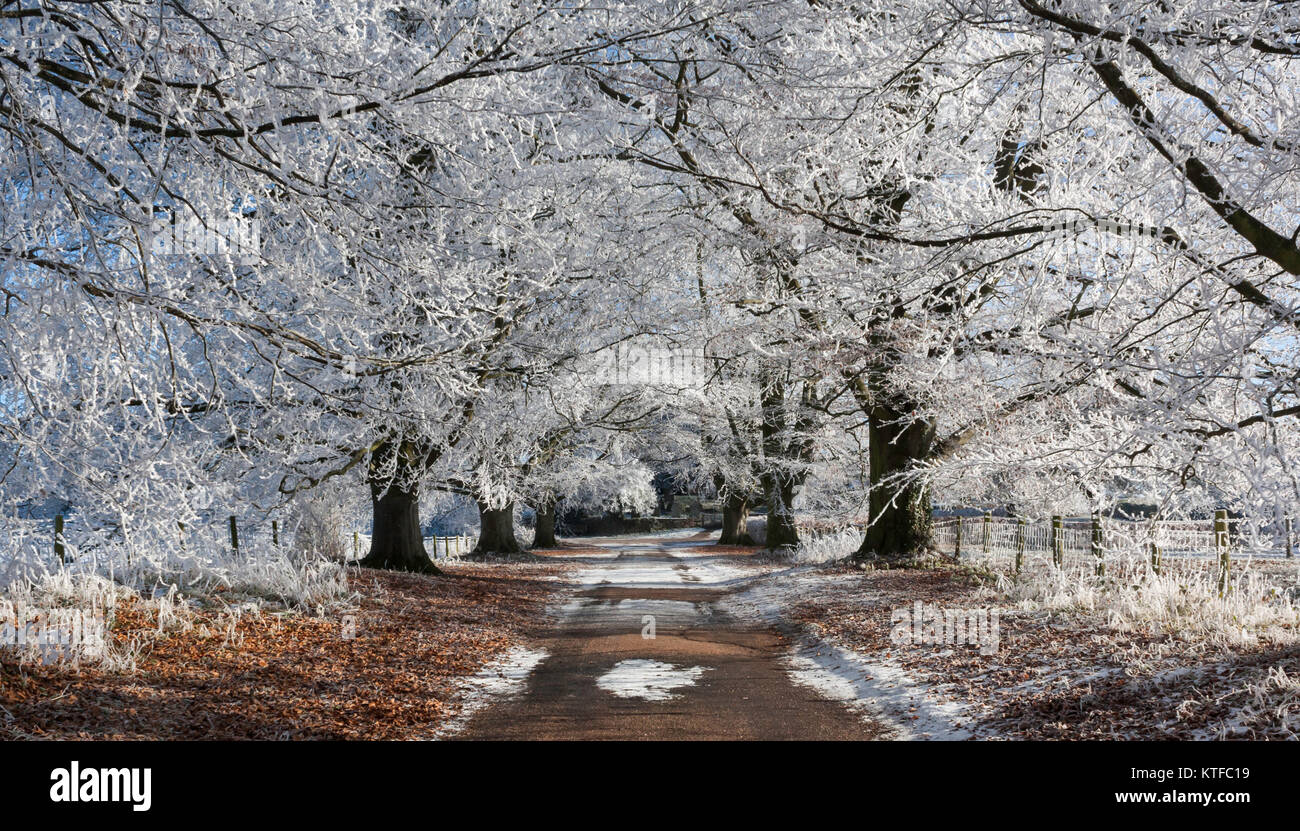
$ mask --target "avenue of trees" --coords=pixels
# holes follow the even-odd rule
[[[319,494],[347,492],[372,512],[371,567],[435,572],[421,537],[421,501],[453,494],[478,506],[481,552],[519,550],[513,518],[524,504],[537,513],[536,545],[552,544],[558,507],[648,509],[655,472],[721,502],[724,543],[744,543],[749,510],[766,510],[768,547],[798,545],[800,513],[868,520],[858,557],[906,560],[928,546],[933,503],[1004,503],[1029,516],[1147,501],[1172,516],[1213,502],[1264,520],[1288,514],[1300,495],[1292,464],[1300,432],[1300,4],[1259,0],[983,0],[560,2],[513,0],[306,3],[295,0],[14,0],[0,3],[0,294],[0,512],[13,524],[36,494],[64,500],[123,545],[147,549],[236,506],[306,514]],[[618,376],[636,345],[699,362],[632,383]]]

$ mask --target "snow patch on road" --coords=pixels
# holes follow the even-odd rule
[[[673,690],[694,685],[700,676],[712,667],[693,666],[685,668],[663,662],[645,659],[622,660],[596,681],[598,687],[614,695],[625,698],[640,698],[651,701],[665,701],[680,697]]]
[[[444,739],[463,730],[475,714],[499,700],[517,695],[525,689],[529,676],[541,661],[548,657],[548,652],[521,646],[516,646],[509,649],[505,654],[483,666],[477,674],[463,679],[459,684],[459,694],[463,704],[460,711],[436,731],[435,738]]]
[[[814,596],[829,589],[826,576],[815,571],[815,566],[801,565],[786,568],[753,577],[749,586],[723,599],[719,606],[739,617],[755,617],[767,623],[780,625],[787,621],[786,608],[797,605],[802,598]]]
[[[585,589],[612,586],[630,588],[687,588],[720,587],[756,576],[753,567],[722,561],[685,560],[679,556],[671,560],[659,560],[633,563],[619,562],[594,566],[583,570],[576,575],[576,582]],[[658,552],[647,550],[645,554],[652,555]]]
[[[672,562],[649,562],[636,564],[624,563],[585,570],[578,575],[578,582],[585,587],[595,587],[603,585],[612,585],[622,587],[679,587],[683,585],[683,575],[680,570],[674,570]]]
[[[687,580],[698,586],[722,587],[755,577],[760,573],[753,565],[735,563],[720,559],[709,560],[689,559],[687,563]],[[679,555],[674,555],[681,559],[687,559]]]

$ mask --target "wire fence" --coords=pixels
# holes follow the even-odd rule
[[[216,563],[273,557],[302,548],[293,531],[274,518],[256,522],[236,517],[210,518],[198,523],[176,523],[158,539],[158,533],[131,534],[110,526],[86,527],[76,515],[66,518],[61,513],[51,518],[0,521],[0,587],[25,571],[57,569],[75,564],[82,569],[101,570],[129,567],[141,559],[157,560],[161,552],[172,565],[190,562]],[[371,537],[355,529],[328,533],[329,540],[316,539],[317,545],[346,561],[360,560],[369,552]],[[472,535],[424,536],[425,548],[432,559],[458,558],[472,551],[477,541]]]
[[[1280,527],[1252,526],[1229,520],[1226,511],[1218,511],[1213,518],[1198,520],[1127,520],[1097,515],[1087,518],[1053,517],[1044,521],[991,515],[936,518],[933,528],[933,545],[941,552],[962,560],[978,560],[1015,570],[1051,565],[1061,568],[1082,568],[1104,573],[1111,564],[1145,562],[1155,569],[1215,565],[1226,572],[1235,558],[1286,558],[1294,555],[1294,542],[1290,520]]]
[[[459,535],[445,536],[436,535],[423,537],[427,553],[433,559],[458,558],[472,551],[477,542],[477,538],[470,535]],[[360,559],[368,552],[370,545],[370,535],[355,532],[352,559]]]

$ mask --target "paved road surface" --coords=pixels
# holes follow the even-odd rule
[[[701,556],[684,550],[701,543],[652,539],[601,541],[610,554],[586,559],[589,567],[579,576],[583,588],[541,644],[550,654],[534,671],[523,694],[497,703],[476,715],[457,739],[872,739],[881,732],[841,706],[791,682],[783,662],[790,645],[775,631],[760,622],[737,620],[718,608],[718,602],[754,571],[743,556]],[[654,638],[643,637],[647,614],[654,617]]]

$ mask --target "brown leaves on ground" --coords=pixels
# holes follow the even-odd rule
[[[361,599],[354,616],[355,638],[345,639],[347,620],[263,612],[222,619],[217,613],[197,612],[191,628],[157,636],[155,620],[133,603],[118,610],[113,637],[149,643],[133,674],[115,674],[89,666],[0,664],[0,735],[12,738],[91,739],[406,739],[430,737],[459,708],[456,680],[473,674],[499,653],[545,627],[545,604],[562,584],[556,580],[564,566],[525,564],[482,566],[453,563],[440,578],[358,569],[351,580]]]
[[[870,572],[854,576],[848,568],[837,566],[835,588],[795,608],[795,620],[817,633],[864,655],[886,658],[931,687],[937,695],[969,704],[977,735],[1026,739],[1175,739],[1227,737],[1286,736],[1290,728],[1266,707],[1256,707],[1244,720],[1240,708],[1250,703],[1250,686],[1263,683],[1270,669],[1282,668],[1290,678],[1300,677],[1300,648],[1263,646],[1229,651],[1194,648],[1166,634],[1116,631],[1101,619],[1078,612],[1025,612],[1001,608],[999,649],[995,655],[981,655],[975,646],[896,645],[890,639],[892,610],[918,601],[951,609],[996,606],[996,601],[951,569]]]

